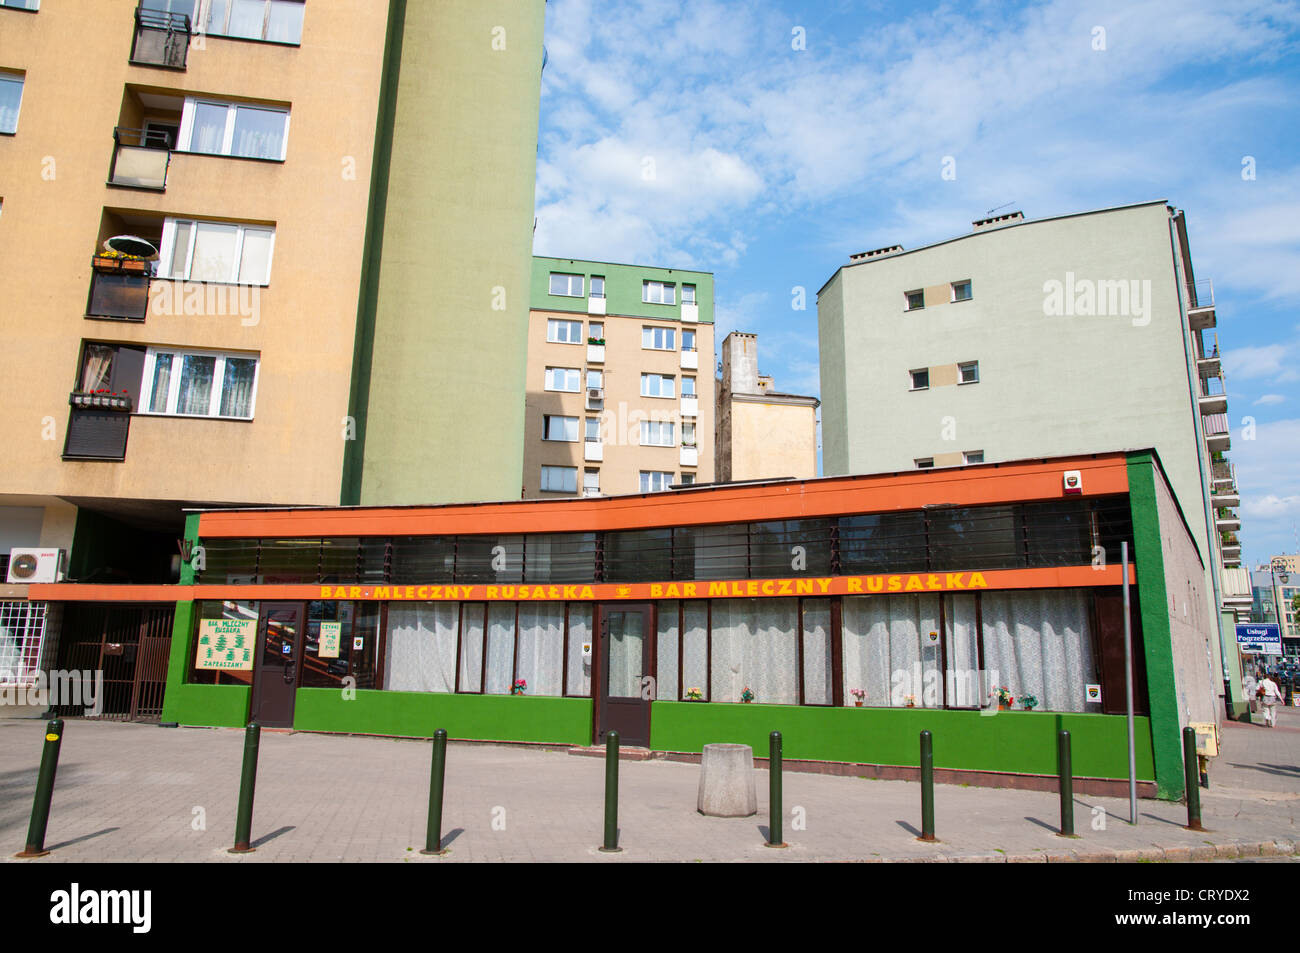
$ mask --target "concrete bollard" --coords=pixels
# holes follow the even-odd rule
[[[752,748],[742,744],[706,744],[703,749],[697,804],[697,811],[706,816],[729,817],[748,817],[757,814],[757,803]]]

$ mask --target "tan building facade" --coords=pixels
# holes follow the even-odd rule
[[[777,392],[772,376],[759,374],[757,356],[757,335],[744,332],[731,332],[721,345],[721,374],[717,396],[716,479],[723,482],[788,478],[811,479],[817,477],[817,397]]]
[[[707,273],[582,261],[539,258],[534,260],[532,303],[528,341],[527,390],[522,493],[523,498],[620,495],[667,490],[670,486],[714,481],[713,277]]]

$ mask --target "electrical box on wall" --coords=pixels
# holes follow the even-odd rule
[[[1070,494],[1077,494],[1082,492],[1082,479],[1080,471],[1065,471],[1063,475],[1063,488],[1065,493]]]

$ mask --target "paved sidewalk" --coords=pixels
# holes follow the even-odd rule
[[[243,737],[241,730],[174,728],[71,720],[66,729],[47,839],[52,855],[35,861],[11,861],[25,840],[45,722],[0,713],[0,856],[12,863],[108,861],[258,863],[273,861],[403,861],[417,863],[480,861],[759,861],[763,862],[913,860],[969,861],[1176,860],[1295,855],[1300,801],[1300,711],[1286,710],[1275,729],[1229,723],[1202,802],[1206,833],[1185,832],[1186,810],[1181,804],[1139,800],[1139,825],[1128,825],[1126,799],[1076,796],[1076,841],[1057,837],[1058,799],[1053,793],[936,785],[936,844],[918,843],[919,784],[789,772],[784,777],[786,850],[766,849],[767,772],[756,771],[760,814],[746,819],[705,818],[695,812],[699,765],[653,760],[621,763],[620,855],[600,854],[604,765],[602,760],[524,746],[451,744],[448,750],[443,859],[423,857],[430,751],[426,741],[263,731],[253,833],[257,852],[237,858],[224,852],[233,839]]]

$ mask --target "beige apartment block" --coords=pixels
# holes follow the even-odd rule
[[[757,335],[745,332],[731,332],[721,344],[721,376],[718,391],[716,454],[717,479],[722,482],[788,478],[810,479],[817,477],[817,398],[776,391],[773,377],[758,372]]]

